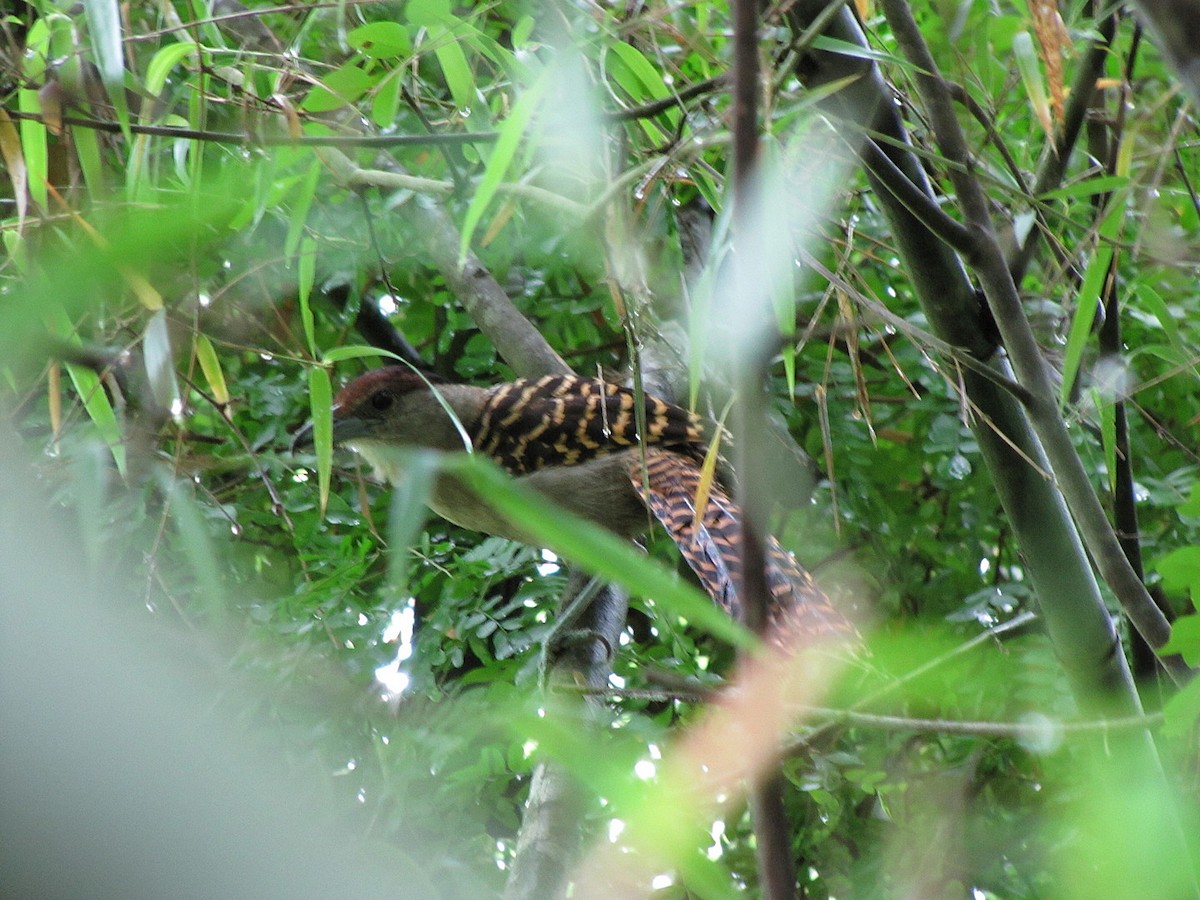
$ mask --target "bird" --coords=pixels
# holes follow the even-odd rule
[[[467,450],[488,458],[516,480],[574,514],[595,523],[624,538],[637,538],[657,522],[665,529],[709,596],[735,620],[744,620],[746,599],[742,595],[742,540],[744,517],[725,484],[703,472],[713,425],[686,409],[644,393],[644,432],[639,433],[635,391],[603,378],[559,374],[484,387],[447,381],[400,365],[385,365],[350,380],[333,402],[333,442],[359,453],[387,482],[402,483],[407,459],[414,448],[451,452]],[[766,637],[778,644],[807,643],[822,639],[854,638],[855,629],[808,573],[772,536],[764,544],[769,595]],[[436,477],[426,504],[438,515],[467,530],[537,544],[452,474],[442,472]]]

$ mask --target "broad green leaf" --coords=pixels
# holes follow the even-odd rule
[[[311,366],[309,370],[309,390],[314,448],[317,459],[320,516],[324,517],[328,502],[332,461],[332,387],[328,370],[322,366]]]
[[[1163,730],[1164,735],[1175,738],[1188,737],[1195,734],[1197,723],[1200,718],[1200,679],[1194,679],[1177,693],[1168,699],[1163,708],[1164,725]],[[1193,649],[1200,649],[1200,631],[1194,636]],[[1200,660],[1200,652],[1193,654],[1194,659],[1188,660],[1194,667]],[[1190,620],[1196,616],[1189,616]]]
[[[1200,545],[1192,545],[1177,548],[1154,561],[1153,567],[1163,579],[1163,586],[1168,593],[1177,594],[1186,592],[1194,602],[1200,599]],[[1194,664],[1200,663],[1199,656]]]
[[[529,122],[548,86],[547,80],[543,76],[524,92],[514,105],[509,117],[500,126],[498,138],[490,156],[483,176],[465,215],[459,252],[459,265],[463,264],[469,251],[472,236],[489,204],[506,174]]]
[[[1159,651],[1160,655],[1180,654],[1192,668],[1200,664],[1200,615],[1194,614],[1179,617],[1172,625],[1170,639]],[[1200,568],[1200,559],[1195,564]]]
[[[301,105],[302,110],[310,112],[327,112],[341,108],[356,101],[374,85],[376,78],[366,72],[352,61],[324,76],[309,92]]]
[[[350,46],[369,57],[377,59],[390,59],[407,55],[413,51],[407,28],[398,23],[386,21],[368,23],[352,30],[347,35],[347,41]]]
[[[399,111],[400,103],[403,73],[398,70],[391,73],[380,82],[372,100],[372,120],[376,126],[382,129],[390,128],[395,122]]]
[[[452,20],[449,0],[409,0],[405,7],[405,18],[414,25],[426,28],[431,28],[446,24],[448,20]]]

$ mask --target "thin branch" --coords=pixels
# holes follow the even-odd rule
[[[434,263],[468,313],[518,375],[525,377],[535,377],[547,374],[568,374],[572,371],[531,323],[515,306],[502,287],[473,252],[468,253],[465,263],[460,266],[458,256],[461,237],[453,222],[443,208],[437,204],[416,202],[409,206],[412,215],[419,220],[418,232],[424,235],[426,247]],[[349,158],[336,149],[326,149],[319,154],[336,176],[345,183],[353,183],[362,170]]]
[[[881,183],[920,221],[933,233],[967,258],[975,252],[976,246],[973,236],[967,228],[947,214],[934,199],[914,184],[873,140],[869,138],[863,142],[861,150],[864,163]]]

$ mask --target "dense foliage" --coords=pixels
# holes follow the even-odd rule
[[[731,671],[731,647],[648,597],[633,596],[603,715],[543,695],[540,654],[567,576],[556,556],[426,519],[410,494],[381,486],[352,456],[336,453],[328,477],[315,454],[290,450],[291,436],[338,383],[380,361],[359,348],[394,328],[441,374],[485,384],[513,376],[448,267],[470,252],[575,371],[657,375],[716,416],[726,397],[714,350],[729,322],[706,323],[729,207],[731,20],[724,4],[451,4],[446,0],[285,5],[85,2],[86,14],[42,0],[5,17],[0,144],[5,163],[1,274],[5,410],[52,510],[68,512],[76,543],[61,550],[96,578],[125,585],[111,600],[152,618],[231,684],[211,702],[286,766],[326,779],[346,830],[401,846],[420,832],[429,883],[500,891],[513,858],[532,768],[543,756],[564,761],[590,791],[581,826],[597,842],[622,842],[622,824],[659,800],[656,767],[704,708],[691,698]],[[975,436],[959,363],[934,338],[876,194],[851,161],[857,133],[819,103],[845,85],[806,88],[792,21],[770,8],[761,29],[763,161],[802,209],[810,154],[843,157],[836,190],[791,225],[788,280],[773,296],[782,342],[770,368],[770,408],[819,474],[814,489],[772,484],[792,505],[774,517],[782,538],[861,622],[870,641],[827,702],[896,719],[846,719],[832,741],[799,741],[822,716],[801,717],[783,765],[798,877],[806,896],[1111,896],[1136,894],[1152,873],[1173,897],[1191,868],[1163,835],[1199,824],[1167,799],[1195,791],[1188,772],[1198,691],[1175,691],[1144,655],[1136,667],[1147,707],[1168,699],[1159,744],[1167,776],[1128,770],[1080,720],[1080,703],[1036,615],[1038,599]],[[1031,230],[1041,234],[1019,284],[1025,309],[1062,388],[1060,410],[1094,486],[1110,508],[1123,502],[1117,461],[1131,462],[1139,547],[1150,586],[1177,619],[1174,649],[1199,662],[1193,601],[1200,588],[1197,244],[1200,216],[1194,107],[1130,18],[1106,45],[1090,6],[1064,7],[1061,36],[1019,3],[966,3],[915,9],[925,40],[962,101],[957,108],[996,227],[1014,255]],[[666,896],[723,896],[755,888],[754,837],[744,803],[732,802],[717,821],[695,822],[654,883]],[[871,53],[897,92],[935,190],[953,198],[948,164],[929,132],[916,77],[878,9],[861,3]],[[1087,127],[1057,180],[1034,196],[1067,104],[1090,92]],[[1103,79],[1064,95],[1095,41],[1106,48]],[[675,550],[658,539],[651,557],[675,567]],[[1103,343],[1116,316],[1118,347]],[[361,307],[382,311],[368,329]]]

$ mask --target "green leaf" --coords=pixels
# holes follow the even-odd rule
[[[1115,246],[1123,227],[1125,219],[1125,195],[1123,191],[1113,196],[1100,227],[1096,251],[1089,262],[1076,302],[1075,311],[1064,352],[1063,373],[1060,401],[1064,407],[1068,404],[1080,368],[1084,350],[1090,336],[1105,282],[1113,262]]]
[[[191,42],[180,42],[165,46],[156,53],[147,67],[145,86],[147,91],[156,96],[162,92],[167,78],[174,67],[184,59],[190,55],[198,56],[197,46]]]
[[[225,404],[229,402],[230,396],[219,359],[211,342],[205,334],[197,333],[195,340],[195,352],[202,371],[209,386],[210,392],[218,404]]]
[[[390,587],[400,596],[408,592],[411,557],[410,548],[415,545],[428,514],[426,507],[438,469],[438,454],[430,451],[415,450],[405,458],[403,481],[393,487],[388,520],[390,554],[388,571]]]
[[[336,110],[356,101],[372,87],[377,79],[352,62],[348,62],[338,69],[323,76],[319,83],[311,89],[301,105],[302,110],[310,112],[326,112]]]
[[[228,606],[225,590],[225,580],[212,539],[196,501],[189,490],[177,479],[173,478],[167,469],[157,468],[157,473],[160,486],[170,503],[170,519],[180,536],[183,551],[199,584],[203,608],[214,618],[221,618]]]
[[[1175,595],[1185,592],[1189,594],[1193,602],[1200,601],[1200,544],[1177,548],[1154,561],[1153,567],[1163,579],[1163,586],[1167,593]],[[1174,640],[1174,630],[1171,639]]]
[[[313,433],[313,440],[317,463],[320,515],[324,517],[328,502],[332,464],[332,387],[328,370],[322,366],[314,366],[309,369],[309,391]]]
[[[1169,737],[1178,738],[1194,734],[1197,723],[1200,718],[1200,679],[1194,679],[1168,700],[1163,707],[1163,734]],[[1191,665],[1196,665],[1196,661],[1191,661]]]
[[[1158,651],[1160,655],[1180,654],[1188,665],[1194,667],[1200,664],[1200,615],[1192,614],[1177,619],[1172,625],[1170,638],[1166,644]]]
[[[44,210],[48,208],[48,152],[46,127],[39,121],[28,119],[22,119],[19,124],[19,129],[22,153],[25,163],[28,187],[32,199]],[[40,102],[36,90],[18,89],[18,109],[23,113],[40,116],[42,112]]]
[[[409,55],[412,51],[412,45],[407,29],[399,23],[387,21],[368,23],[352,30],[345,36],[349,45],[370,58],[379,59],[389,59]]]
[[[303,327],[309,352],[314,359],[317,355],[314,321],[310,303],[310,296],[315,277],[316,241],[312,238],[305,238],[302,244],[298,265],[298,296]]]
[[[445,78],[452,97],[461,115],[468,115],[476,100],[477,94],[474,76],[462,48],[451,32],[444,30],[437,34],[430,34],[434,42],[434,52]]]
[[[508,118],[501,124],[498,137],[479,185],[465,215],[459,252],[459,266],[463,264],[469,251],[472,236],[509,168],[527,126],[548,86],[547,77],[542,77],[527,89],[516,102]]]
[[[399,111],[402,83],[402,72],[398,69],[384,78],[380,83],[372,101],[372,120],[378,128],[385,129],[391,127],[395,122]]]
[[[347,345],[329,349],[322,355],[322,364],[329,365],[351,359],[374,357],[386,357],[403,363],[402,358],[392,352],[368,345]]]
[[[129,117],[124,84],[125,70],[121,32],[121,18],[119,0],[84,0],[85,13],[92,40],[92,50],[108,96],[116,111],[123,130],[128,140]]]
[[[126,461],[126,453],[117,416],[97,374],[89,368],[69,363],[66,367],[74,388],[84,405],[85,410],[96,428],[101,438],[110,449],[119,472],[123,477],[127,474]]]

